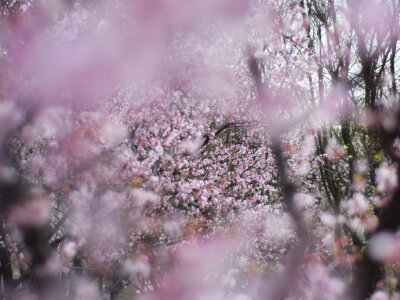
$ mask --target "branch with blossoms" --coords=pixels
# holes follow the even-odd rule
[[[257,124],[257,122],[253,121],[246,122],[244,121],[238,121],[236,122],[230,122],[223,125],[214,133],[213,138],[214,139],[221,134],[226,130],[232,128],[240,127],[244,127],[251,126]],[[199,149],[201,149],[208,145],[212,140],[209,135],[205,134],[203,137],[204,140]]]
[[[8,147],[13,136],[18,130],[16,125],[20,126],[21,119],[12,124],[4,124],[4,130],[1,137],[1,163],[0,168],[7,171],[11,176],[2,176],[0,183],[0,201],[1,207],[0,218],[1,222],[0,227],[0,234],[3,239],[9,234],[10,226],[15,226],[20,232],[22,240],[26,249],[30,254],[29,260],[30,260],[29,268],[25,265],[25,271],[18,279],[14,279],[12,268],[11,253],[8,253],[3,241],[0,253],[1,270],[0,274],[3,274],[4,286],[0,296],[7,298],[14,294],[16,289],[20,284],[31,285],[32,290],[42,299],[52,299],[60,290],[60,283],[57,277],[53,272],[49,264],[53,253],[53,250],[49,242],[50,225],[47,218],[50,209],[46,192],[39,188],[35,188],[31,187],[27,180],[17,173],[16,168],[9,156],[9,151]],[[5,106],[10,105],[9,109],[13,109],[13,113],[18,115],[22,112],[10,104],[1,103],[3,112],[4,112]]]
[[[294,251],[284,265],[282,270],[278,272],[270,282],[265,285],[265,288],[261,289],[259,297],[271,299],[281,299],[289,296],[291,291],[295,289],[296,281],[300,272],[298,270],[306,251],[309,240],[309,236],[307,227],[299,210],[295,203],[294,197],[296,193],[296,186],[290,182],[287,172],[286,163],[283,154],[282,141],[280,132],[270,132],[271,138],[271,145],[274,156],[277,169],[278,179],[281,190],[286,211],[292,220],[298,240],[297,244]],[[262,82],[262,78],[256,58],[251,53],[248,62],[250,71],[255,83],[258,99],[263,104],[271,100],[266,92]],[[292,286],[288,286],[288,282],[292,283]],[[277,109],[276,113],[279,113]]]
[[[399,228],[400,224],[400,176],[396,176],[397,182],[393,182],[395,190],[391,186],[392,194],[388,204],[382,208],[379,214],[379,221],[376,229],[367,243],[365,251],[362,257],[355,265],[354,281],[348,288],[348,292],[352,299],[365,299],[372,293],[378,281],[382,277],[384,265],[392,260],[396,261],[399,249],[397,247],[392,251],[385,252],[385,248],[391,248],[391,243],[396,244],[397,242],[394,237],[396,232]],[[387,155],[392,158],[393,162],[396,166],[395,173],[400,174],[400,158],[393,146],[395,142],[400,136],[400,112],[397,110],[394,115],[396,122],[392,128],[388,129],[380,122],[376,124],[374,129],[381,131],[382,143]],[[385,180],[391,180],[387,176],[392,177],[393,173],[387,173]],[[381,114],[378,110],[374,110],[377,117]]]

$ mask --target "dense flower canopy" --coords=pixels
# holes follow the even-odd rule
[[[0,299],[8,299],[303,299],[400,299],[400,161],[399,66],[400,2],[390,0],[132,0],[99,1],[81,0],[0,0]]]

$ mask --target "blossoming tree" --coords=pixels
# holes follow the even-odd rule
[[[399,299],[400,221],[398,80],[399,2],[390,0],[240,0],[166,1],[162,0],[72,1],[1,1],[0,38],[0,294],[2,299]]]

